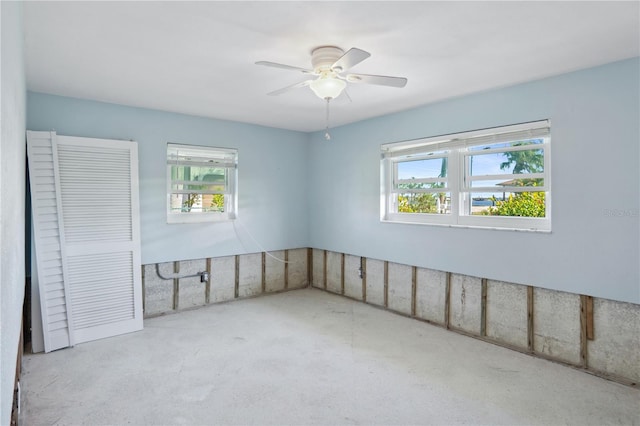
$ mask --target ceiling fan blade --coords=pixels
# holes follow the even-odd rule
[[[357,83],[361,83],[394,87],[403,88],[407,83],[407,78],[401,77],[381,76],[377,75],[355,74],[350,74],[346,76],[347,82]]]
[[[351,48],[341,57],[332,65],[332,70],[333,69],[337,72],[343,72],[351,68],[366,59],[372,55],[370,53],[357,48]]]
[[[305,80],[307,81],[300,82],[280,89],[269,93],[267,95],[271,96],[275,96],[294,89],[308,86],[312,81],[313,80]]]
[[[284,64],[277,63],[266,61],[259,61],[254,64],[259,65],[260,65],[278,68],[296,71],[299,71],[305,73],[311,74],[315,71],[299,67],[292,66]]]
[[[352,100],[347,90],[345,89],[344,88],[343,93],[346,97],[346,98],[350,104],[351,102],[352,104]]]

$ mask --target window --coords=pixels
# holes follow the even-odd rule
[[[383,221],[545,231],[550,231],[550,124],[548,120],[536,122],[382,145],[381,174],[382,178],[381,217]]]
[[[167,144],[167,223],[178,223],[199,222],[234,219],[236,214],[237,192],[237,150],[233,149],[171,144]]]

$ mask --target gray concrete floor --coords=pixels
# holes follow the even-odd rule
[[[308,289],[211,306],[147,320],[144,331],[83,344],[48,354],[25,355],[22,380],[23,400],[21,419],[22,425],[75,424],[159,425],[174,424],[269,424],[288,425],[311,424],[397,424],[640,424],[640,391],[569,368],[450,332],[443,329],[321,291]]]

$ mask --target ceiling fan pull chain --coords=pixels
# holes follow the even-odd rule
[[[331,140],[331,136],[329,132],[329,107],[330,99],[332,98],[327,97],[326,100],[326,129],[325,134],[324,136],[326,140]]]

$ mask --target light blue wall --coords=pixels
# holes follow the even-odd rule
[[[131,139],[138,142],[139,162],[142,262],[146,264],[159,262],[201,258],[308,246],[308,230],[306,197],[307,189],[307,166],[308,134],[239,123],[75,99],[29,92],[27,127],[31,130],[54,130],[62,135],[115,139]],[[238,220],[203,224],[166,224],[166,146],[167,142],[237,148],[239,161],[239,191]]]
[[[24,69],[23,23],[23,8],[21,2],[11,2],[1,1],[0,5],[1,51],[0,162],[0,333],[0,424],[6,425],[10,424],[16,364],[20,338],[25,285],[25,190],[26,184],[25,145],[26,92]]]
[[[640,75],[639,58],[603,66],[520,85],[459,98],[333,129],[331,142],[324,141],[323,132],[312,134],[309,155],[309,202],[310,246],[430,268],[630,302],[640,303],[639,250],[639,215]],[[551,234],[380,223],[380,144],[537,120],[547,118],[552,122],[552,230]],[[623,216],[608,215],[608,210]]]
[[[637,58],[530,83],[454,99],[333,129],[331,142],[324,141],[322,132],[307,134],[263,127],[33,93],[28,94],[28,128],[32,130],[57,130],[59,134],[93,137],[133,139],[139,141],[143,263],[148,263],[308,246],[442,270],[640,304],[639,231],[640,62]],[[536,120],[547,118],[552,121],[552,230],[550,234],[380,223],[380,202],[379,145],[385,143]],[[171,225],[165,224],[165,143],[170,142],[238,147],[239,151],[239,221],[213,224]],[[258,247],[245,232],[246,226],[263,247]],[[623,215],[606,215],[609,210]]]

